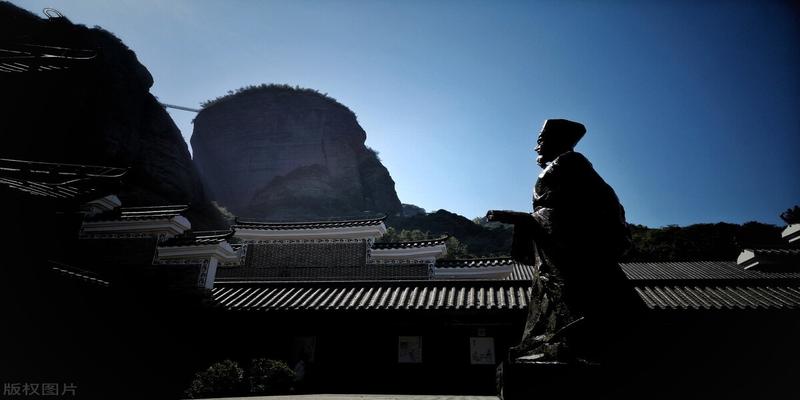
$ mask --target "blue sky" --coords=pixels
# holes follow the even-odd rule
[[[101,26],[117,35],[134,51],[156,80],[152,92],[164,102],[192,107],[244,85],[275,82],[313,88],[327,93],[352,109],[395,181],[400,200],[432,210],[443,208],[473,218],[490,209],[530,210],[531,188],[539,172],[533,150],[538,129],[545,118],[560,117],[583,121],[589,131],[578,147],[615,189],[626,208],[630,222],[654,226],[726,221],[739,223],[752,220],[781,224],[777,214],[800,200],[800,8],[788,2],[501,1],[199,1],[167,0],[77,1],[11,1],[38,14],[43,7],[54,6],[74,22]],[[192,113],[170,111],[187,141],[191,134]]]

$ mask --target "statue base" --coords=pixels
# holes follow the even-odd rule
[[[542,361],[535,357],[522,357],[516,359],[505,361],[498,367],[497,378],[498,394],[502,400],[534,399],[579,398],[576,396],[588,396],[585,398],[604,398],[603,394],[607,393],[601,367],[598,363],[578,361],[569,363],[557,361]]]

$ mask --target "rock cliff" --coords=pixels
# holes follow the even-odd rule
[[[392,215],[401,211],[401,204],[394,189],[394,182],[374,151],[365,146],[366,133],[358,123],[353,112],[333,99],[314,90],[295,88],[284,85],[262,85],[244,89],[208,103],[195,120],[191,142],[195,161],[213,198],[235,214],[242,217],[266,219],[302,219],[357,215],[364,212],[380,212]]]
[[[5,2],[0,2],[0,36],[3,49],[22,49],[57,54],[60,48],[79,49],[81,54],[93,54],[94,58],[77,60],[57,60],[64,69],[52,70],[30,70],[19,72],[0,72],[0,113],[0,157],[42,161],[130,167],[119,194],[125,206],[171,204],[192,204],[188,215],[196,228],[218,228],[226,223],[205,196],[199,174],[193,164],[186,144],[170,116],[149,91],[154,79],[131,50],[112,34],[98,27],[92,28],[74,24],[64,17],[43,19]],[[0,55],[6,57],[14,54],[4,50]]]

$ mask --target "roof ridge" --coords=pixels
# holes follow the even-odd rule
[[[475,258],[453,259],[448,259],[440,260],[437,262],[462,262],[485,261],[504,260],[508,260],[515,261],[511,256],[501,256],[499,257],[487,257]]]
[[[360,222],[379,221],[383,221],[388,217],[384,214],[380,214],[375,216],[367,218],[344,217],[335,219],[308,221],[292,221],[288,220],[278,221],[260,221],[241,219],[237,217],[233,226],[242,225],[307,225],[324,224],[337,223]]]
[[[383,286],[407,286],[410,284],[418,284],[428,286],[463,285],[466,286],[472,285],[493,286],[505,286],[511,284],[516,284],[526,286],[530,285],[530,280],[511,280],[489,279],[478,278],[472,279],[414,279],[392,280],[387,279],[379,280],[348,280],[344,279],[338,280],[259,280],[233,279],[223,279],[215,279],[215,287],[250,286],[279,286],[283,285],[300,286],[324,286],[334,284],[357,287],[367,284],[371,284]]]
[[[496,258],[464,259],[437,260],[436,268],[475,268],[492,267],[520,265],[523,265],[510,257],[498,257]]]
[[[206,237],[223,236],[227,236],[232,235],[236,232],[232,229],[228,229],[226,230],[216,230],[194,231],[190,232],[196,237]]]
[[[174,205],[168,205],[146,206],[119,207],[120,212],[138,212],[153,211],[174,210],[178,210],[183,211],[187,210],[190,206],[189,204],[176,204]]]
[[[125,175],[129,168],[125,167],[120,167],[101,165],[80,164],[64,163],[39,161],[4,158],[0,158],[0,167],[8,169],[11,165],[18,169],[24,165],[46,167],[63,167],[81,169],[89,168],[111,170],[107,172],[113,172],[120,173],[119,176]],[[5,165],[3,164],[11,164],[9,165]]]
[[[617,262],[621,265],[646,264],[671,264],[694,263],[725,263],[736,264],[736,260],[662,260],[660,261],[633,261]]]
[[[188,230],[179,235],[172,238],[168,239],[160,244],[160,247],[174,247],[187,246],[212,243],[221,243],[221,242],[231,238],[235,232],[232,228],[228,230],[198,231]]]
[[[449,237],[449,234],[441,237],[433,239],[421,240],[413,241],[391,242],[377,242],[372,245],[372,249],[383,249],[406,248],[416,248],[427,247],[424,245],[432,245],[444,244]]]
[[[386,242],[378,242],[374,244],[390,244],[421,243],[439,241],[445,240],[449,238],[451,236],[447,235],[446,235],[433,239],[418,240],[408,241]]]

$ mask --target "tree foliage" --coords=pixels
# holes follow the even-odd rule
[[[432,213],[422,213],[406,217],[392,217],[387,220],[387,224],[398,232],[409,231],[406,237],[417,237],[420,233],[428,235],[422,239],[429,239],[449,235],[448,246],[448,258],[467,258],[501,256],[509,255],[512,237],[512,228],[502,225],[487,227],[482,226],[460,215],[444,210],[439,210]],[[388,241],[404,241],[408,239],[397,238]]]
[[[291,390],[295,374],[283,361],[261,358],[250,360],[250,367],[246,372],[236,361],[226,360],[212,364],[205,370],[197,373],[185,393],[188,398],[200,398],[240,396],[248,394],[269,395],[285,394]]]
[[[260,358],[252,360],[249,371],[250,385],[250,394],[272,395],[288,393],[292,386],[295,376],[294,372],[285,362],[271,359]]]
[[[243,392],[243,383],[244,371],[237,362],[230,360],[224,360],[213,364],[203,371],[197,373],[189,388],[186,392],[187,397],[192,398],[227,397],[238,395]]]
[[[319,92],[318,90],[310,88],[305,88],[298,86],[293,86],[286,84],[279,84],[271,83],[269,84],[263,83],[256,85],[250,85],[233,90],[229,90],[226,95],[220,96],[201,103],[201,107],[204,109],[228,100],[232,98],[253,93],[268,91],[279,92],[304,93],[314,95],[346,108],[334,98],[325,93]],[[348,111],[353,112],[348,109]]]
[[[748,247],[772,246],[781,244],[780,227],[756,222],[749,222],[741,225],[727,223],[705,224],[696,224],[683,227],[673,225],[660,228],[650,228],[640,225],[630,225],[634,246],[623,256],[623,261],[632,262],[679,261],[734,261],[743,248]]]
[[[651,228],[641,225],[630,224],[633,242],[632,248],[622,258],[622,262],[689,261],[734,261],[744,247],[776,246],[784,243],[780,237],[781,227],[757,222],[748,222],[742,225],[726,223],[706,224],[696,224],[682,227],[674,225],[658,228]],[[459,215],[443,210],[434,213],[422,214],[406,217],[394,217],[387,220],[391,232],[385,241],[403,241],[431,239],[448,233],[461,247],[457,249],[448,243],[448,257],[455,258],[488,257],[510,255],[513,231],[513,226],[488,221],[484,218],[467,219]],[[587,232],[587,241],[592,233]]]
[[[428,231],[422,231],[417,229],[409,230],[403,229],[399,230],[393,227],[389,227],[384,235],[377,241],[386,243],[431,240],[441,238],[443,234],[433,234]],[[469,258],[476,257],[469,251],[467,246],[455,237],[449,236],[445,242],[447,252],[444,257],[446,259]]]
[[[436,237],[429,232],[416,229],[409,230],[407,229],[397,229],[393,227],[388,227],[385,234],[378,238],[377,242],[382,243],[391,243],[413,241],[418,241],[434,239]]]

